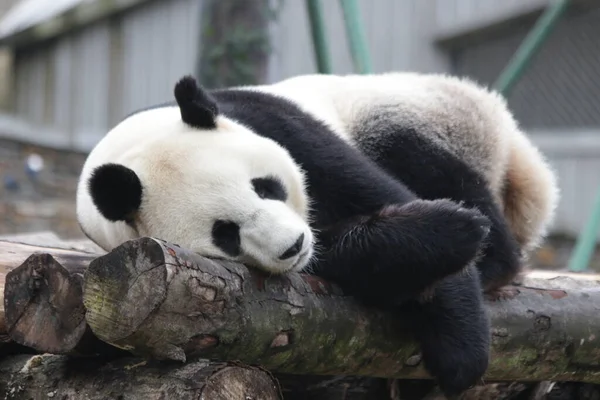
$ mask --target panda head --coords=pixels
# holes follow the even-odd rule
[[[128,117],[108,133],[90,153],[82,170],[77,193],[77,214],[82,230],[104,249],[109,250],[128,240],[144,236],[160,238],[190,249],[204,256],[238,261],[272,273],[299,271],[308,264],[313,254],[313,238],[308,219],[308,201],[305,191],[303,173],[287,151],[275,142],[258,135],[242,125],[220,114],[216,104],[191,78],[186,77],[175,86],[176,105],[146,110]]]

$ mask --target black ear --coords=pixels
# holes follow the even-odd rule
[[[174,91],[175,98],[181,111],[182,120],[189,125],[198,128],[215,128],[216,124],[215,120],[218,114],[218,108],[216,102],[201,88],[197,84],[196,80],[191,76],[184,76],[176,85]]]
[[[89,189],[93,202],[103,216],[111,221],[119,221],[132,222],[134,213],[140,208],[142,197],[142,185],[140,179],[134,171],[122,165],[108,163],[97,167],[93,172],[88,182]]]

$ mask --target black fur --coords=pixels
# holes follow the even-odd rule
[[[215,128],[217,124],[215,120],[218,114],[218,109],[217,105],[207,92],[198,86],[195,79],[190,76],[185,76],[175,85],[174,94],[181,113],[182,119],[185,123],[196,128],[207,129]]]
[[[251,182],[254,190],[260,198],[265,199],[277,200],[282,201],[286,201],[287,197],[287,192],[285,188],[278,178],[267,176],[269,177],[254,178]]]
[[[421,303],[409,302],[401,309],[403,313],[407,312],[415,333],[421,344],[424,363],[433,376],[438,378],[438,383],[447,396],[456,396],[475,383],[487,369],[491,336],[488,319],[483,300],[482,292],[475,267],[470,265],[464,272],[449,277],[441,281],[430,301]]]
[[[416,333],[421,345],[426,366],[447,394],[461,392],[478,381],[486,370],[488,362],[489,324],[482,302],[478,275],[466,266],[476,258],[490,226],[488,218],[476,210],[463,208],[448,200],[424,201],[396,177],[401,171],[386,172],[365,154],[345,143],[323,125],[288,101],[265,94],[231,89],[213,91],[212,95],[219,105],[220,112],[248,126],[261,135],[271,138],[285,147],[306,173],[309,195],[313,201],[313,219],[322,251],[314,272],[335,281],[349,293],[364,301],[381,307],[413,310],[421,322]],[[445,184],[435,171],[419,161],[408,168],[419,173],[421,185],[441,186],[437,198],[449,197],[466,201],[471,193]],[[424,303],[417,300],[417,295],[436,284],[433,301]],[[453,171],[458,177],[469,172],[464,163],[461,170],[458,166]],[[430,149],[421,149],[425,155],[435,158]],[[433,163],[445,163],[441,157]]]
[[[224,252],[230,256],[235,257],[239,256],[241,253],[241,248],[240,229],[239,225],[230,221],[218,220],[213,224],[212,233],[212,240],[215,246],[219,247]]]
[[[489,220],[475,210],[463,208],[456,203],[446,200],[427,201],[415,200],[403,205],[390,205],[366,217],[349,218],[323,229],[317,234],[320,245],[326,250],[321,253],[316,271],[321,275],[341,283],[353,293],[361,293],[363,301],[376,305],[402,305],[408,300],[416,298],[433,284],[452,274],[462,271],[476,256],[489,229]]]
[[[411,188],[420,198],[432,200],[442,198],[463,202],[465,207],[476,208],[491,220],[491,229],[486,241],[487,245],[477,265],[485,291],[492,291],[511,282],[520,269],[520,249],[501,211],[492,199],[492,195],[484,179],[456,156],[426,140],[424,136],[413,129],[401,127],[393,123],[394,117],[386,118],[385,113],[379,113],[375,116],[367,114],[358,117],[355,129],[364,131],[358,144],[359,148],[388,172]]]
[[[143,188],[140,180],[136,173],[123,165],[108,163],[97,167],[92,173],[88,181],[88,185],[92,200],[99,211],[105,218],[111,221],[124,221],[133,225],[134,214],[138,211],[142,200]]]

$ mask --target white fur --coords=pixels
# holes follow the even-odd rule
[[[525,250],[530,250],[538,244],[546,234],[558,204],[559,192],[555,174],[539,151],[519,128],[508,108],[503,97],[476,84],[470,80],[436,74],[400,73],[335,76],[329,75],[307,75],[290,78],[275,84],[256,87],[251,89],[280,95],[298,104],[306,111],[319,118],[329,126],[341,137],[351,144],[356,144],[356,132],[364,132],[359,129],[354,129],[358,115],[366,110],[376,112],[383,107],[397,110],[397,123],[427,135],[438,145],[452,152],[470,165],[484,177],[498,203],[503,210],[516,237]]]
[[[294,163],[286,150],[273,141],[260,137],[236,122],[223,117],[218,117],[216,131],[201,131],[190,128],[181,121],[179,107],[166,107],[142,112],[129,117],[110,131],[92,151],[83,167],[77,193],[77,214],[83,230],[103,248],[108,250],[139,235],[166,239],[207,256],[231,259],[212,243],[211,230],[215,219],[231,220],[239,224],[243,256],[236,260],[276,273],[302,269],[313,255],[313,236],[308,225],[308,200],[305,194],[303,173]],[[138,233],[123,222],[114,223],[103,218],[94,205],[87,189],[87,183],[93,168],[108,162],[118,163],[130,168],[138,174],[143,186],[142,205],[136,219]],[[260,199],[252,189],[251,179],[271,174],[279,177],[289,194],[286,202]],[[291,246],[303,232],[305,236],[304,247],[298,255],[284,261],[278,260],[278,256]]]

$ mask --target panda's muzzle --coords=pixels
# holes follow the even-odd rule
[[[285,260],[295,256],[300,252],[303,246],[305,235],[306,234],[302,233],[294,244],[283,253],[279,258],[281,260]]]

